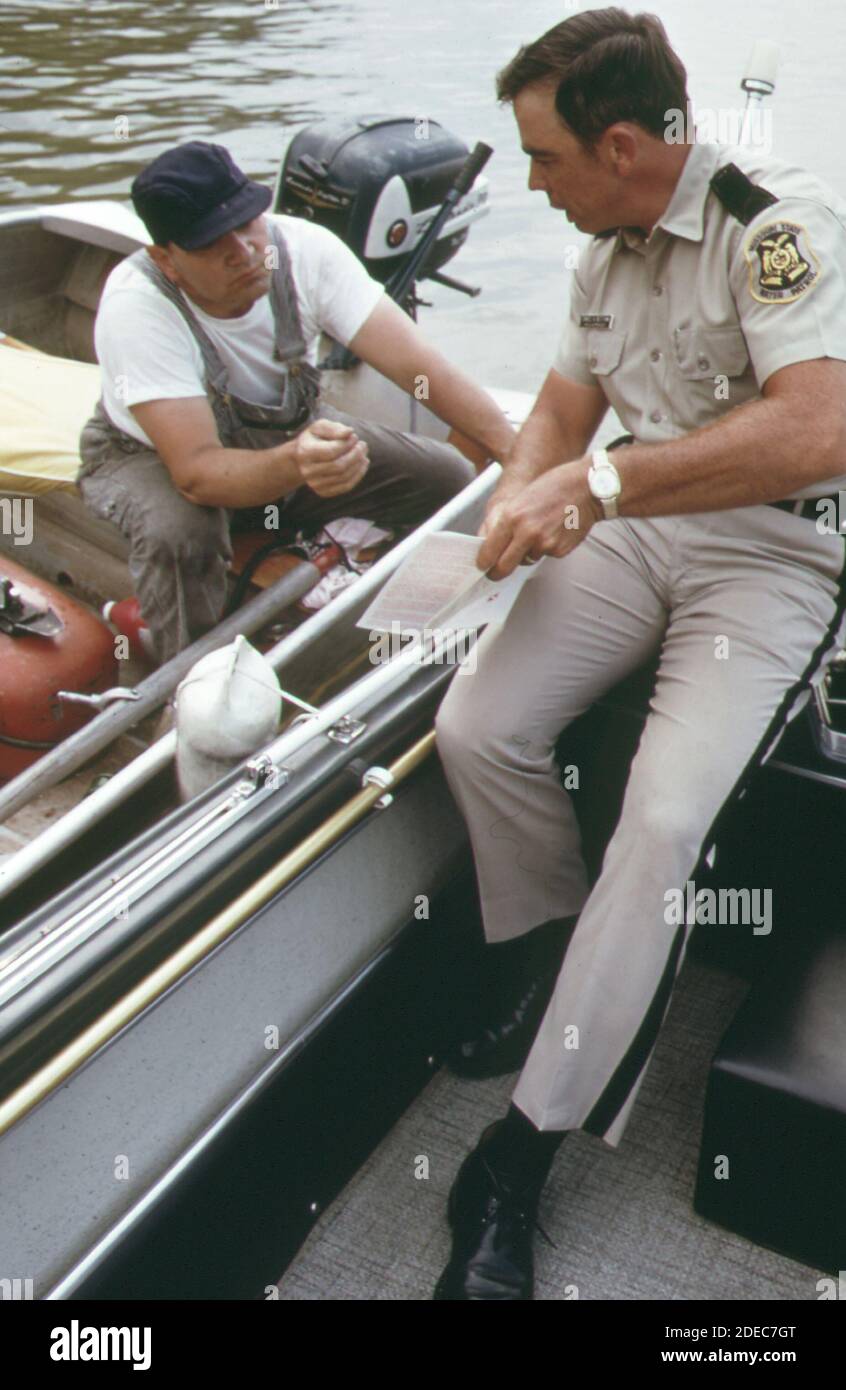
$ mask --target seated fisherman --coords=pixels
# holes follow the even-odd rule
[[[159,156],[133,181],[132,200],[154,243],[130,256],[107,277],[94,335],[102,374],[102,398],[81,436],[78,484],[88,509],[118,526],[130,542],[130,573],[160,661],[170,658],[218,622],[224,608],[232,513],[278,502],[283,525],[316,529],[340,515],[359,515],[389,528],[416,525],[474,477],[473,466],[452,446],[357,420],[319,404],[318,341],[322,330],[409,392],[425,376],[431,409],[490,456],[504,457],[513,439],[511,428],[493,401],[440,355],[337,237],[305,220],[266,213],[272,193],[240,172],[225,148],[193,140]]]

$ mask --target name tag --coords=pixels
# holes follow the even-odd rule
[[[580,326],[583,327],[605,329],[609,330],[613,328],[614,318],[614,314],[610,315],[582,315],[580,318]]]

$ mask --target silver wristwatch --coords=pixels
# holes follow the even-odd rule
[[[587,478],[588,486],[592,496],[600,502],[606,519],[612,519],[618,516],[617,500],[621,494],[622,486],[618,471],[609,458],[607,450],[599,449],[593,452]]]

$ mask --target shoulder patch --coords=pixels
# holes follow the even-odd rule
[[[809,291],[818,281],[822,272],[818,260],[811,247],[806,229],[799,224],[786,221],[775,221],[758,230],[747,243],[745,251],[750,271],[750,294],[761,303],[780,303],[793,302]]]

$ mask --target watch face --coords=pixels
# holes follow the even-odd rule
[[[610,469],[603,468],[595,470],[591,482],[591,490],[596,497],[601,500],[611,499],[617,496],[621,490],[619,480],[614,471]]]

